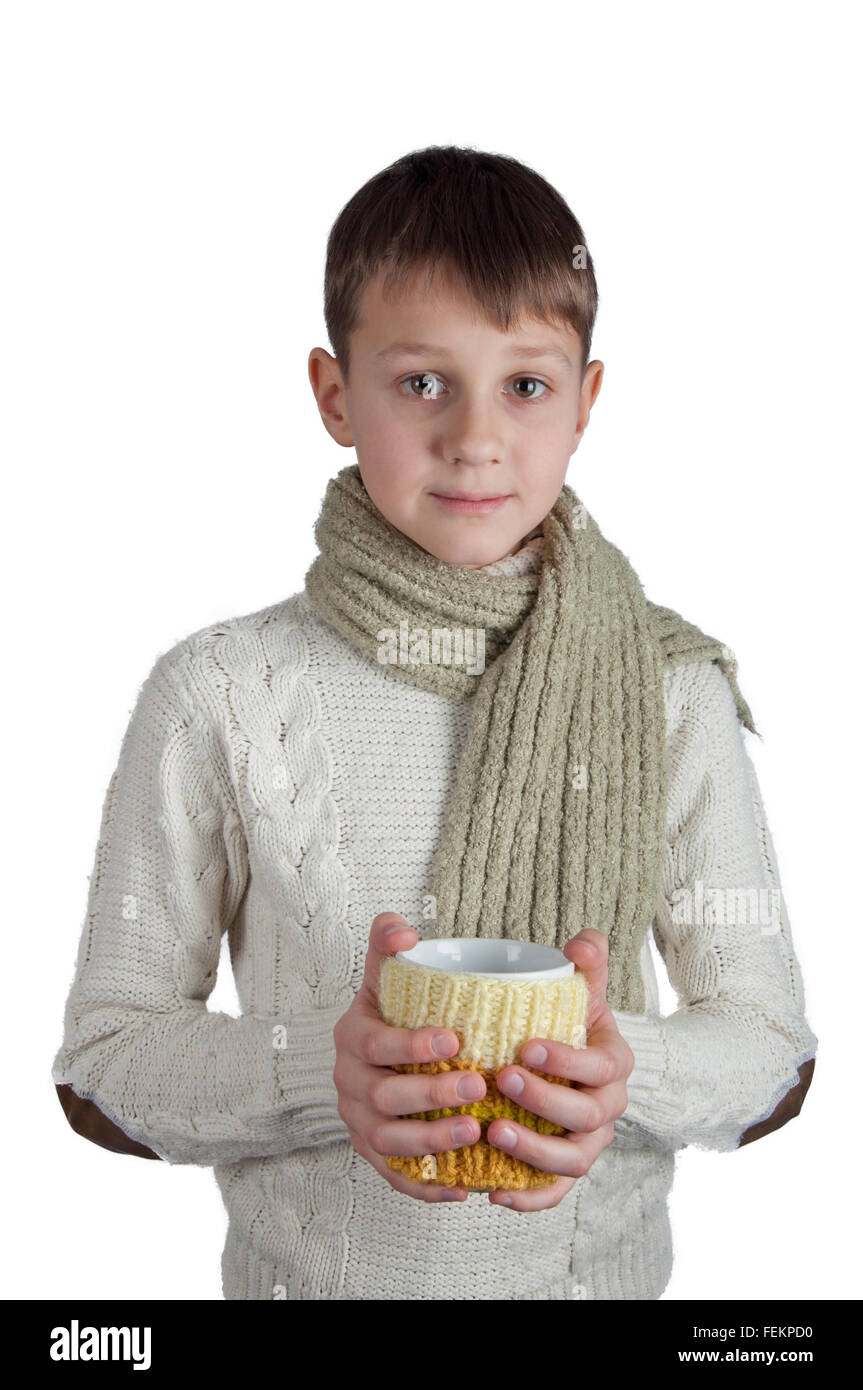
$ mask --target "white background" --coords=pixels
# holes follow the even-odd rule
[[[222,1202],[210,1170],[112,1155],[74,1134],[63,1117],[50,1076],[83,920],[103,798],[138,689],[158,654],[203,625],[260,608],[298,591],[314,552],[312,528],[327,479],[352,459],[322,429],[306,374],[310,347],[325,345],[322,290],[326,236],[341,207],[368,177],[412,148],[453,143],[517,156],[553,182],[581,221],[596,265],[601,300],[592,353],[606,364],[602,392],[568,476],[603,530],[632,561],[650,598],[682,612],[737,653],[740,684],[766,741],[746,737],[761,782],[819,1053],[812,1087],[799,1120],[735,1153],[679,1152],[671,1206],[676,1261],[665,1299],[860,1298],[858,1056],[861,985],[860,800],[860,113],[856,6],[840,4],[387,4],[319,10],[285,3],[25,3],[0,10],[2,442],[6,512],[3,710],[6,833],[3,1018],[5,1239],[1,1290],[6,1297],[221,1298]],[[238,1009],[225,957],[211,1007]],[[667,1012],[677,1005],[656,955]]]

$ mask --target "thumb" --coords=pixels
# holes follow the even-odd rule
[[[374,918],[371,926],[365,964],[363,985],[377,1005],[379,976],[381,963],[385,957],[390,956],[401,950],[409,950],[416,944],[419,937],[415,929],[409,926],[403,916],[391,911],[379,914]]]
[[[607,1007],[606,994],[608,979],[608,964],[609,944],[606,935],[596,929],[585,928],[564,944],[563,951],[566,956],[586,978],[590,994],[588,1026],[592,1027]]]

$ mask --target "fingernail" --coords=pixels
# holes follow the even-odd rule
[[[493,1144],[507,1149],[514,1147],[517,1141],[517,1137],[515,1131],[509,1126],[504,1126],[496,1135],[492,1142]]]
[[[473,1142],[474,1132],[473,1128],[469,1123],[465,1122],[454,1126],[452,1132],[452,1140],[457,1144],[461,1145],[468,1144]]]
[[[547,1062],[548,1056],[547,1049],[543,1046],[539,1044],[531,1044],[523,1052],[523,1060],[529,1065],[540,1066]]]
[[[448,1034],[441,1034],[435,1036],[432,1040],[432,1049],[438,1056],[443,1057],[449,1056],[452,1051],[451,1040]]]
[[[397,932],[409,929],[406,923],[398,923],[391,926],[385,930],[384,935],[388,936]]]
[[[512,1206],[513,1199],[509,1196],[505,1196],[500,1199],[499,1205],[500,1204],[508,1207]]]
[[[524,1089],[524,1079],[517,1073],[513,1073],[499,1081],[498,1085],[500,1090],[505,1094],[511,1097],[515,1097],[521,1094]]]

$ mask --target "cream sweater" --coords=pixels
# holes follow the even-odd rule
[[[679,1148],[733,1150],[745,1129],[770,1115],[818,1044],[804,1016],[804,995],[760,792],[727,681],[716,664],[704,660],[674,667],[665,676],[669,781],[666,858],[652,931],[679,1001],[675,1013],[661,1017],[649,943],[641,952],[648,1011],[614,1016],[635,1057],[625,1114],[616,1124],[615,1140],[555,1208],[520,1215],[471,1193],[463,1204],[429,1204],[397,1192],[354,1150],[337,1109],[332,1030],[361,985],[370,921],[383,910],[398,910],[421,934],[435,848],[471,708],[403,681],[364,659],[319,620],[302,593],[255,613],[205,627],[159,657],[141,688],[107,793],[64,1034],[51,1074],[168,1162],[213,1166],[230,1220],[222,1267],[225,1299],[658,1299],[669,1280],[673,1256],[667,1204]],[[242,1013],[237,1018],[207,1010],[226,930]],[[541,536],[491,571],[541,563]]]

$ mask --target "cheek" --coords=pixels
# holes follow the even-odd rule
[[[367,420],[359,437],[355,437],[357,456],[364,475],[373,480],[378,488],[394,495],[409,493],[412,488],[424,485],[427,481],[429,467],[427,455],[412,433],[396,427],[388,420]]]
[[[425,472],[412,465],[407,450],[400,449],[397,440],[388,432],[381,436],[379,445],[375,444],[373,437],[365,437],[362,448],[357,447],[357,456],[365,486],[379,510],[398,527],[408,521],[414,509],[414,501],[425,482]]]
[[[531,513],[539,513],[544,517],[553,507],[566,480],[565,475],[565,469],[558,464],[553,470],[545,469],[540,476],[533,479],[530,485],[527,500],[527,506]]]

